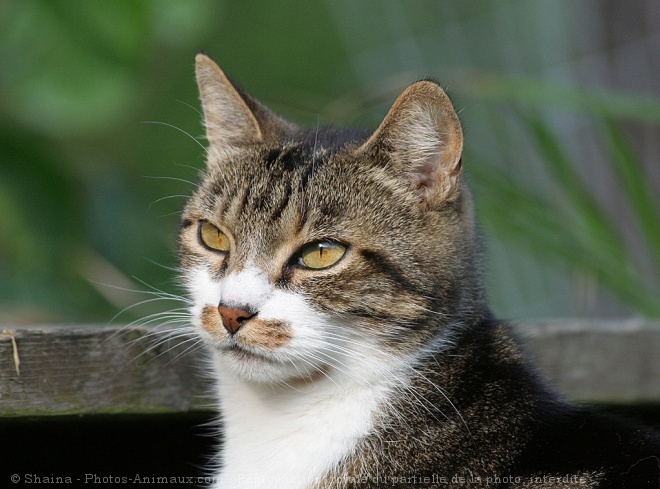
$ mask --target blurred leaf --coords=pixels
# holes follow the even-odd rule
[[[180,49],[185,46],[189,50],[197,50],[201,48],[199,39],[211,33],[218,28],[218,21],[223,18],[226,6],[225,2],[214,0],[174,1],[148,0],[149,10],[148,17],[154,36],[159,43]]]
[[[520,246],[521,242],[542,260],[563,264],[566,268],[581,270],[588,275],[595,276],[600,282],[641,313],[650,317],[660,317],[660,300],[656,292],[648,289],[617,229],[602,210],[576,171],[577,165],[568,158],[560,144],[547,125],[537,117],[525,116],[524,120],[535,141],[545,166],[554,177],[563,194],[554,200],[546,199],[509,176],[498,175],[501,171],[482,162],[471,169],[479,196],[477,201],[480,213],[491,230],[502,239]],[[626,165],[634,164],[621,136],[617,135],[610,140],[610,145],[615,145],[619,155],[619,172],[626,172],[628,192],[636,192],[643,176]],[[650,196],[636,197],[635,210],[650,228],[648,233],[655,233],[658,223]]]
[[[579,88],[580,77],[567,75],[567,85],[560,86],[547,77],[513,76],[497,73],[561,73],[562,66],[574,67],[573,40],[566,41],[559,26],[548,22],[564,18],[568,8],[553,2],[513,9],[504,4],[438,3],[393,2],[379,9],[348,1],[338,3],[195,0],[13,0],[0,4],[0,310],[48,320],[107,320],[134,295],[121,289],[106,290],[99,282],[129,288],[133,280],[170,291],[173,273],[150,262],[170,265],[175,261],[176,217],[184,198],[193,188],[181,180],[194,180],[202,159],[195,142],[176,133],[138,124],[140,120],[164,121],[195,135],[202,134],[193,74],[193,54],[198,49],[207,50],[254,95],[297,122],[374,126],[406,84],[425,76],[436,76],[460,98],[457,102],[471,113],[464,118],[486,134],[482,139],[476,130],[466,139],[479,150],[466,155],[478,163],[465,165],[473,178],[479,215],[490,232],[513,249],[533,252],[535,274],[561,270],[563,284],[578,276],[590,277],[598,287],[609,288],[641,314],[657,313],[658,293],[643,284],[654,271],[641,269],[631,250],[624,248],[617,228],[578,177],[577,164],[543,121],[536,120],[529,129],[540,160],[552,177],[550,183],[512,170],[529,141],[507,118],[511,104],[529,110],[562,109],[617,121],[659,122],[660,99],[647,94]],[[605,128],[602,143],[611,149],[613,168],[640,224],[645,243],[659,262],[658,209],[638,158],[612,126],[613,136]],[[493,37],[503,19],[525,25],[524,31]],[[547,24],[539,44],[520,45],[520,36],[539,36],[534,22]],[[511,266],[510,293],[516,295],[520,271]],[[547,289],[542,285],[527,298],[542,301]],[[495,113],[484,114],[483,107],[498,107]],[[146,179],[142,176],[166,177],[171,180]]]
[[[21,206],[15,194],[2,178],[0,182],[0,267],[6,269],[10,266],[20,269],[28,267],[38,252],[37,242],[28,230],[26,217],[21,210]]]
[[[547,211],[553,206],[551,202],[517,182],[509,175],[503,174],[502,170],[487,163],[485,159],[468,150],[466,157],[471,163],[469,170],[472,185],[477,195],[476,204],[481,221],[494,233],[519,247],[530,249],[536,254],[549,253],[556,258],[573,262],[580,256],[580,249],[572,239],[565,233],[565,221],[560,213]]]
[[[533,108],[545,108],[549,107],[576,110],[611,119],[618,119],[649,123],[660,123],[660,98],[656,96],[612,90],[591,90],[546,83],[533,78],[515,77],[458,69],[460,70],[449,70],[449,77],[455,80],[454,86],[456,91],[467,95],[490,100],[514,102],[518,105]]]
[[[43,2],[11,2],[9,14],[0,18],[0,30],[8,29],[1,43],[0,70],[0,94],[14,118],[45,133],[60,135],[84,134],[105,129],[116,123],[135,103],[139,64],[143,58],[141,49],[147,32],[142,1],[93,2],[95,8],[88,8],[88,2],[76,1],[61,1]]]
[[[529,109],[544,109],[549,107],[584,112],[607,119],[624,120],[646,123],[660,123],[660,97],[650,94],[629,93],[617,90],[591,90],[546,83],[536,78],[514,77],[488,72],[445,66],[443,70],[443,84],[449,86],[452,92],[479,99],[497,102],[506,102]],[[418,72],[399,72],[394,75],[373,82],[352,92],[348,92],[334,99],[326,108],[327,113],[343,120],[348,120],[358,115],[367,108],[384,103],[389,107],[390,102],[412,81],[419,77]],[[295,106],[296,102],[292,99],[291,103]]]
[[[60,27],[62,37],[66,38],[82,52],[86,51],[89,57],[100,58],[107,62],[120,66],[134,63],[141,59],[140,54],[143,50],[149,33],[148,27],[147,6],[143,0],[114,0],[110,2],[92,0],[92,9],[89,0],[50,0],[43,3],[54,16],[54,20]]]
[[[658,199],[653,197],[653,192],[650,186],[642,163],[620,131],[610,121],[604,121],[602,125],[602,140],[606,143],[611,157],[610,161],[614,170],[638,221],[647,243],[649,249],[655,260],[657,270],[660,276],[660,205]]]
[[[575,230],[589,243],[600,243],[596,250],[601,256],[603,262],[611,261],[618,263],[625,263],[627,258],[624,252],[623,241],[618,237],[619,231],[610,221],[593,197],[590,190],[583,182],[576,169],[576,164],[569,159],[562,148],[560,143],[546,124],[536,117],[523,117],[536,142],[546,167],[556,179],[568,200],[568,204],[573,211],[578,220]]]
[[[2,309],[17,308],[43,318],[55,319],[61,315],[72,318],[108,313],[107,303],[77,274],[75,264],[80,242],[84,240],[84,226],[81,184],[67,172],[58,157],[46,151],[53,142],[20,128],[0,126],[0,219],[2,230],[0,234],[0,290],[4,305]]]

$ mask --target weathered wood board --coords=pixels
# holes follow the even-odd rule
[[[520,328],[522,338],[526,338],[528,349],[542,371],[559,391],[576,400],[604,404],[656,404],[660,407],[660,322],[640,320],[615,321],[579,320],[553,320],[526,324]]]
[[[66,414],[182,412],[214,409],[214,403],[208,396],[211,381],[204,376],[203,363],[206,351],[192,340],[183,338],[166,340],[152,328],[141,327],[91,326],[37,326],[0,329],[0,416],[32,416]],[[633,321],[619,323],[607,322],[552,321],[524,324],[519,328],[521,337],[542,371],[559,391],[576,400],[610,404],[660,404],[660,323]]]
[[[50,415],[63,414],[179,412],[212,408],[212,403],[205,394],[210,384],[204,378],[200,363],[203,352],[193,346],[193,341],[166,339],[165,335],[154,334],[154,328],[136,327],[123,327],[85,326],[36,326],[0,329],[0,416]]]

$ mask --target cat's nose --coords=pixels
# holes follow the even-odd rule
[[[222,319],[224,328],[232,335],[236,333],[246,321],[256,315],[256,314],[246,310],[237,308],[227,307],[222,304],[218,304],[218,311]]]

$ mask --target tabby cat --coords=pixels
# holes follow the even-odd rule
[[[232,83],[212,60],[200,53],[195,63],[209,145],[206,172],[183,212],[180,229],[180,257],[184,280],[191,297],[193,323],[210,351],[220,409],[223,439],[213,487],[282,489],[406,487],[461,488],[660,488],[660,437],[652,431],[566,403],[542,382],[530,365],[507,324],[493,318],[486,304],[480,269],[481,255],[470,194],[462,170],[463,131],[449,98],[434,81],[415,82],[401,94],[374,133],[330,127],[303,130],[277,116]]]

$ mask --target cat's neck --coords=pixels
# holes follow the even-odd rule
[[[223,420],[224,443],[219,487],[284,488],[290,489],[310,487],[311,481],[317,480],[338,466],[342,460],[354,454],[359,442],[373,431],[375,422],[396,389],[406,382],[406,359],[393,359],[387,364],[365,363],[364,359],[348,359],[345,372],[328,372],[317,378],[286,385],[267,385],[250,383],[237,378],[230,373],[218,372],[218,387]],[[259,472],[255,475],[255,460],[259,460]]]

